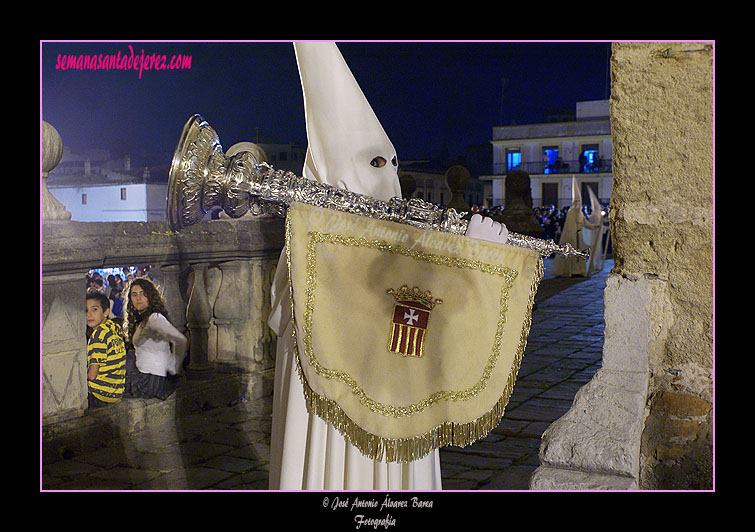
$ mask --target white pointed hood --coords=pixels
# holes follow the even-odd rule
[[[582,205],[581,194],[577,186],[576,178],[572,175],[572,207],[576,207],[581,210]]]
[[[601,213],[602,207],[599,200],[596,195],[590,186],[587,189],[590,196],[591,213],[589,219],[590,223],[595,224],[601,223],[603,216]]]
[[[402,195],[397,172],[397,158],[394,148],[334,42],[293,43],[302,84],[308,145],[303,173],[305,177],[382,200]]]

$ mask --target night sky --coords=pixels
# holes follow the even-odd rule
[[[125,42],[41,42],[40,103],[42,118],[57,128],[65,145],[76,151],[92,148],[108,149],[114,158],[129,154],[135,161],[158,154],[172,154],[186,120],[194,113],[202,114],[216,130],[225,149],[240,141],[276,142],[306,144],[302,95],[292,43],[288,42]],[[577,101],[607,99],[609,42],[339,42],[339,48],[402,160],[434,158],[444,147],[453,155],[463,155],[466,146],[490,142],[493,126],[542,122],[546,110],[574,108]],[[56,70],[59,55],[131,54],[129,44],[135,55],[191,55],[191,69],[178,70],[143,70],[140,76],[136,70]]]

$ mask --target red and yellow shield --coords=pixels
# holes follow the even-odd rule
[[[424,353],[424,343],[431,311],[435,305],[442,302],[442,300],[433,298],[429,291],[422,292],[418,287],[410,289],[405,285],[397,290],[389,289],[387,293],[392,294],[396,300],[393,310],[390,339],[388,346],[389,351],[406,356],[422,357]]]

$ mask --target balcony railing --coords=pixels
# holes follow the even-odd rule
[[[492,164],[493,175],[504,175],[513,170],[522,170],[531,175],[570,174],[609,173],[612,171],[612,159],[600,159],[594,163],[587,163],[579,160],[571,161],[559,161],[554,164],[548,164],[542,161],[534,162],[524,162],[519,165],[514,167],[510,167],[505,163]]]

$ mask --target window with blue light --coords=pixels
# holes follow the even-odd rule
[[[506,155],[507,159],[507,172],[515,169],[519,169],[521,166],[521,152],[518,150],[508,150]]]
[[[599,170],[599,153],[597,145],[585,145],[582,149],[580,160],[581,171],[585,173],[598,172]]]
[[[543,147],[543,173],[548,174],[557,173],[557,163],[558,159],[559,151],[558,147]]]

